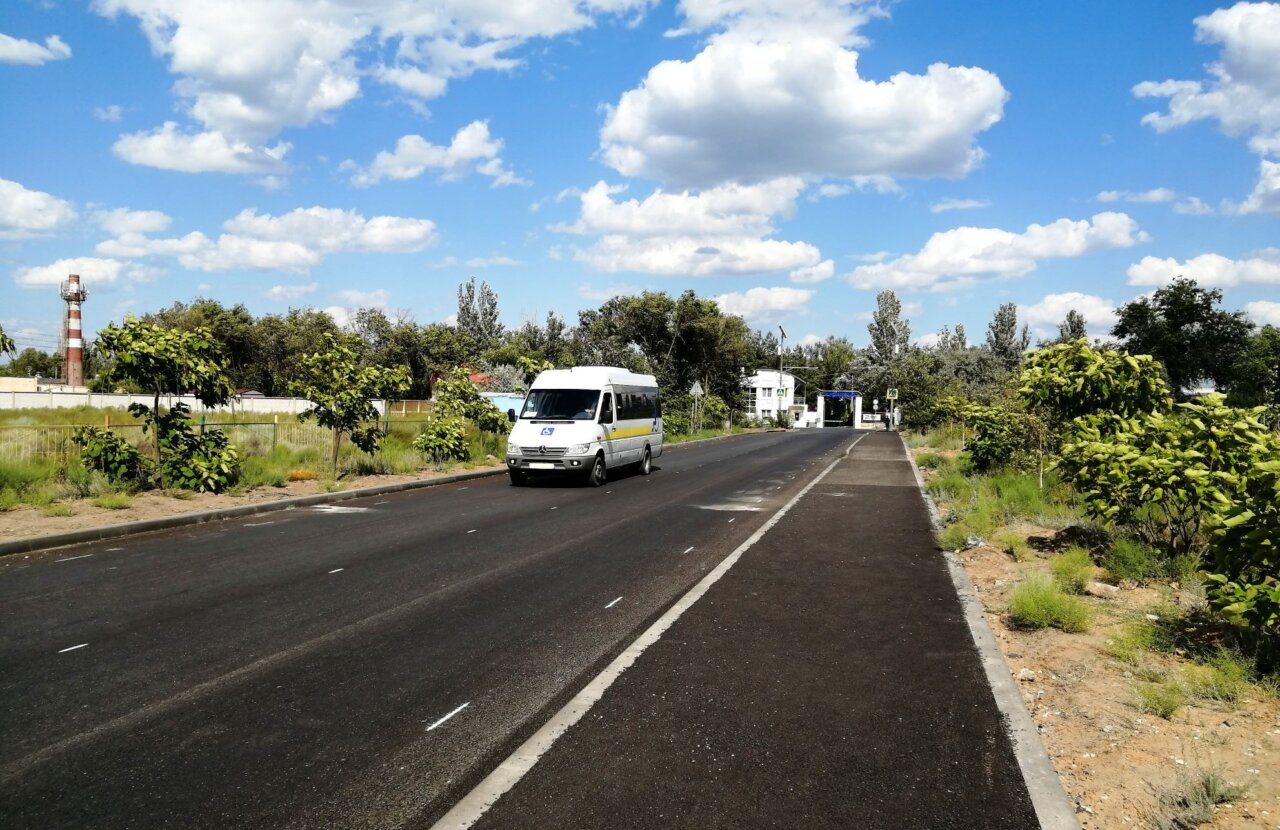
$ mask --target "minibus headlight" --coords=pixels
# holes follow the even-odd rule
[[[521,455],[520,447],[516,444],[508,441],[506,449],[506,453],[509,455]]]
[[[590,449],[590,444],[583,443],[569,446],[566,451],[566,455],[584,455],[588,453]]]

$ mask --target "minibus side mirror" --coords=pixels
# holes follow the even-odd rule
[[[507,417],[509,422],[513,423],[517,420],[515,411],[512,407],[507,410]]]

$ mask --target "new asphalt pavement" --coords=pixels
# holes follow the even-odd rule
[[[601,489],[550,485],[514,489],[499,477],[6,558],[0,570],[0,826],[18,828],[431,827],[695,584],[848,450],[853,433],[831,430],[745,436],[668,451],[651,476],[619,475]],[[479,821],[482,827],[1035,827],[1034,815],[897,436],[869,433],[748,550]]]

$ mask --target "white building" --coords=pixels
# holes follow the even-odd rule
[[[775,370],[760,370],[747,379],[747,410],[751,417],[761,421],[772,420],[782,413],[788,416],[792,424],[799,426],[808,426],[811,419],[805,417],[806,411],[804,397],[796,394],[797,385],[795,376],[789,373]]]

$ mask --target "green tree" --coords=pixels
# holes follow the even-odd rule
[[[1019,392],[1029,409],[1041,414],[1050,425],[1060,430],[1075,419],[1085,416],[1104,415],[1129,419],[1142,414],[1167,410],[1172,402],[1158,364],[1148,355],[1133,356],[1113,349],[1093,349],[1084,338],[1080,339],[1041,349],[1031,355],[1021,375]]]
[[[471,339],[481,352],[497,345],[503,334],[504,329],[499,319],[498,296],[485,280],[477,284],[475,277],[471,277],[468,282],[461,284],[458,289],[457,329],[465,336]]]
[[[1067,342],[1087,337],[1087,327],[1085,317],[1075,309],[1070,309],[1064,320],[1059,326],[1058,342]]]
[[[1018,331],[1017,306],[1013,302],[1000,305],[988,326],[986,338],[986,347],[1006,370],[1014,370],[1021,364],[1024,354],[1030,343],[1029,330],[1024,326],[1020,335]]]
[[[404,393],[409,387],[408,369],[403,366],[391,367],[361,366],[359,356],[350,338],[329,333],[324,336],[323,350],[301,356],[298,378],[289,382],[289,392],[310,400],[313,406],[298,416],[301,421],[312,418],[333,432],[331,461],[336,476],[342,435],[349,435],[353,444],[366,453],[375,452],[384,433],[378,425],[379,411],[373,403],[374,399],[390,399]]]
[[[119,327],[113,323],[98,332],[96,348],[110,359],[104,380],[108,384],[127,383],[153,395],[153,406],[134,404],[128,408],[156,436],[155,454],[163,486],[173,483],[197,489],[222,489],[234,479],[238,462],[221,431],[210,430],[199,436],[189,435],[188,408],[179,402],[167,413],[160,410],[161,395],[193,395],[206,407],[226,404],[234,392],[222,347],[207,329],[200,327],[187,331],[166,328],[130,317]]]
[[[0,354],[14,355],[16,352],[16,344],[14,340],[4,332],[3,327],[0,327]]]
[[[877,295],[877,309],[873,314],[872,322],[867,326],[870,338],[869,357],[875,364],[888,365],[896,355],[903,354],[910,348],[910,325],[908,320],[901,317],[902,306],[895,292],[891,290],[884,290]]]
[[[227,307],[215,299],[197,298],[188,304],[176,301],[172,306],[142,316],[142,320],[165,328],[186,331],[204,329],[220,345],[227,362],[228,372],[234,386],[261,390],[262,372],[253,316],[243,304]]]
[[[1150,354],[1162,363],[1175,396],[1183,400],[1202,382],[1212,381],[1220,391],[1229,391],[1237,379],[1236,371],[1241,354],[1246,350],[1253,326],[1241,311],[1229,312],[1217,308],[1222,299],[1222,291],[1200,289],[1194,280],[1180,277],[1148,298],[1143,296],[1118,309],[1118,319],[1112,333],[1131,354]]]
[[[1234,369],[1235,381],[1227,398],[1232,405],[1249,407],[1263,405],[1274,407],[1280,406],[1280,328],[1267,325],[1249,339],[1248,343],[1237,359]]]
[[[289,383],[297,378],[302,356],[311,352],[329,335],[338,335],[339,329],[330,314],[314,309],[290,309],[285,315],[264,315],[255,322],[253,334],[260,364],[258,379],[253,387],[269,396],[283,396],[288,394]]]
[[[62,360],[61,355],[54,353],[46,353],[28,346],[19,353],[5,366],[0,368],[0,375],[12,377],[33,377],[38,375],[43,378],[60,377]]]

